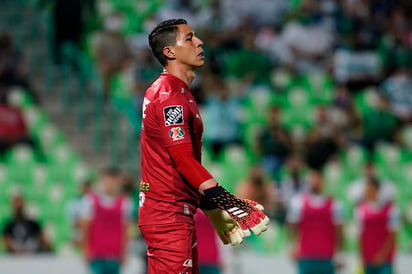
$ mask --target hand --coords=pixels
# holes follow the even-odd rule
[[[218,208],[214,209],[204,211],[206,215],[215,229],[220,238],[225,245],[229,243],[234,246],[242,243],[245,236],[242,230],[238,224],[235,220],[231,218],[227,212]]]
[[[263,232],[267,230],[267,224],[269,223],[269,219],[263,212],[263,207],[256,202],[249,200],[244,200],[237,197],[230,193],[221,186],[217,185],[217,186],[204,190],[205,196],[209,202],[222,210],[226,211],[229,216],[238,224],[243,231],[243,233],[246,237],[250,235],[249,228],[255,235],[259,235]]]
[[[294,262],[298,261],[299,257],[299,253],[297,248],[295,247],[293,247],[290,251],[289,255],[293,262],[294,260]]]
[[[345,264],[343,256],[339,255],[336,255],[334,259],[334,263],[335,269],[340,271],[341,270],[344,268]]]
[[[385,259],[385,258],[381,253],[377,253],[371,263],[372,263],[372,265],[376,266],[380,266],[384,263]]]

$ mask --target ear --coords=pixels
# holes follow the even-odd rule
[[[175,59],[175,53],[173,47],[168,46],[163,48],[163,53],[166,57],[168,59]]]

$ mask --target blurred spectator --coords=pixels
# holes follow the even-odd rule
[[[120,173],[115,169],[108,169],[103,172],[101,180],[98,186],[97,192],[93,192],[84,197],[82,213],[82,223],[84,251],[85,259],[89,264],[91,273],[98,274],[113,274],[120,273],[120,268],[126,258],[128,235],[128,226],[130,222],[132,211],[132,204],[128,197],[122,194]]]
[[[350,91],[356,91],[369,85],[376,83],[381,75],[381,67],[378,52],[374,49],[363,48],[359,40],[360,38],[356,35],[352,35],[345,38],[348,40],[346,45],[342,44],[334,53],[334,62],[333,67],[335,80],[340,84],[344,84],[348,87]]]
[[[319,105],[316,110],[316,114],[315,123],[312,130],[307,136],[306,145],[305,160],[307,164],[310,168],[319,170],[337,153],[339,148],[342,143],[342,136],[340,128],[331,120],[329,115],[328,110],[325,106]]]
[[[378,274],[385,273],[389,274],[394,273],[393,264],[396,246],[396,234],[400,227],[400,216],[399,209],[391,202],[383,202],[379,199],[380,185],[379,181],[372,177],[367,181],[365,194],[363,202],[357,206],[355,216],[359,231],[359,236],[360,252],[365,274]]]
[[[267,127],[259,134],[258,139],[258,151],[262,158],[262,165],[267,173],[271,176],[276,178],[278,174],[279,169],[281,168],[291,151],[291,139],[289,134],[286,130],[281,124],[281,110],[278,106],[274,106],[269,109]]]
[[[291,66],[293,68],[299,73],[306,73],[310,71],[319,70],[324,71],[326,66],[327,56],[331,52],[334,41],[334,39],[331,32],[316,21],[316,1],[304,1],[297,15],[295,20],[291,20],[286,23],[282,32],[281,39],[288,49],[288,54],[282,56],[284,63]]]
[[[15,254],[31,254],[43,252],[51,252],[51,246],[45,236],[41,226],[38,221],[32,219],[26,215],[24,206],[25,202],[23,198],[19,193],[12,198],[12,205],[13,215],[11,220],[4,225],[3,234],[4,245],[8,253]]]
[[[196,29],[199,23],[198,22],[200,18],[199,16],[201,11],[200,6],[200,1],[196,0],[172,0],[166,2],[160,9],[157,13],[157,18],[159,22],[172,18],[183,18],[190,22],[190,25]]]
[[[364,166],[363,177],[356,180],[350,183],[347,189],[347,195],[350,200],[355,204],[360,203],[363,199],[365,195],[366,188],[367,182],[373,178],[377,181],[378,176],[376,171],[376,167],[372,161],[367,161]],[[380,180],[379,195],[379,201],[384,202],[394,201],[396,194],[396,189],[393,183],[386,180]]]
[[[369,108],[363,115],[363,138],[362,143],[368,150],[372,152],[378,142],[394,142],[395,140],[396,134],[399,129],[400,124],[398,123],[400,122],[390,109],[389,101],[388,101],[387,97],[382,94],[378,94],[377,99],[377,104],[373,108]]]
[[[387,73],[391,74],[399,68],[405,68],[412,69],[412,54],[410,50],[412,43],[410,29],[410,22],[408,22],[407,11],[402,6],[396,5],[397,6],[390,14],[386,22],[387,24],[380,49],[385,67]]]
[[[245,180],[238,183],[237,185],[236,192],[238,196],[245,199],[249,199],[257,202],[264,206],[266,212],[270,215],[272,213],[273,215],[274,200],[276,193],[276,191],[274,183],[267,179],[265,176],[263,168],[259,165],[254,165],[250,170],[249,176]]]
[[[341,129],[342,133],[346,140],[351,141],[359,141],[361,138],[361,118],[357,110],[352,97],[348,90],[345,86],[340,85],[336,87],[333,100],[331,113],[330,113],[332,121]]]
[[[195,223],[196,232],[197,238],[198,256],[199,270],[199,274],[221,274],[221,266],[222,264],[220,252],[221,246],[221,242],[214,228],[204,213],[199,209],[198,209],[194,219]]]
[[[72,236],[72,240],[73,244],[77,247],[81,247],[82,236],[81,225],[81,220],[83,205],[83,201],[84,197],[90,193],[92,189],[92,181],[86,181],[81,183],[79,191],[78,196],[69,201],[68,206],[68,210],[69,218],[73,231]]]
[[[409,70],[405,68],[401,68],[396,70],[393,74],[382,83],[381,88],[384,95],[388,98],[391,109],[396,116],[402,121],[406,123],[408,122],[412,122],[412,91],[411,93],[412,85],[412,78]]]
[[[227,146],[235,144],[241,144],[240,134],[241,128],[241,113],[242,107],[238,99],[231,95],[226,85],[223,81],[220,80],[215,83],[216,94],[208,97],[206,100],[204,116],[205,126],[208,130],[204,134],[205,143],[210,146],[215,160]]]
[[[337,253],[342,249],[343,235],[342,231],[343,215],[341,204],[332,198],[328,197],[323,194],[323,178],[319,171],[312,170],[309,174],[309,193],[296,195],[292,200],[288,211],[287,220],[291,227],[291,235],[293,240],[292,249],[292,258],[297,262],[299,274],[331,274],[335,273],[334,259],[337,259]]]
[[[245,26],[239,30],[242,34],[241,39],[242,39],[240,48],[232,52],[229,59],[226,63],[226,73],[239,79],[246,85],[253,84],[257,85],[262,84],[270,85],[270,73],[273,66],[271,60],[267,58],[268,57],[257,49],[255,42],[255,32]]]
[[[293,156],[288,159],[287,164],[285,169],[285,173],[276,191],[276,218],[279,223],[284,224],[286,216],[286,212],[289,207],[290,202],[294,196],[307,192],[308,186],[306,179],[303,173],[304,171],[304,167],[302,161],[297,156]]]
[[[31,93],[31,94],[35,100],[36,97],[29,82],[27,67],[24,63],[23,57],[19,51],[14,47],[12,38],[10,34],[0,32],[0,93],[6,93],[8,88],[12,86],[19,86],[25,88],[27,92]]]
[[[0,155],[5,153],[9,149],[15,145],[21,143],[27,144],[32,147],[36,147],[34,140],[30,137],[23,115],[20,109],[0,101]]]
[[[83,5],[90,1],[78,0],[55,0],[53,12],[54,32],[54,54],[56,64],[61,62],[61,53],[62,47],[65,43],[69,42],[80,47],[81,38],[84,30],[84,24],[83,15],[84,7]]]
[[[102,76],[104,89],[107,95],[109,89],[109,85],[112,78],[117,72],[120,72],[121,68],[126,64],[130,56],[130,52],[124,36],[119,32],[122,25],[122,21],[121,14],[114,13],[104,19],[104,29],[93,34],[91,42],[91,46],[92,54],[95,58],[98,71]]]

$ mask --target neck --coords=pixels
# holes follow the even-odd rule
[[[184,66],[175,66],[172,64],[170,64],[164,68],[164,72],[167,73],[168,73],[180,79],[184,82],[185,82],[187,86],[191,86],[190,85],[193,81],[195,77],[195,73],[193,69],[192,68],[188,68]]]

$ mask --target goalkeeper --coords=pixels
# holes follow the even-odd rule
[[[209,173],[201,164],[201,155],[203,126],[198,107],[189,88],[195,76],[194,70],[204,64],[203,43],[195,34],[184,19],[171,19],[158,24],[149,35],[149,44],[154,55],[164,68],[160,76],[147,90],[144,97],[141,142],[141,167],[142,177],[140,185],[139,226],[148,247],[148,266],[149,274],[168,273],[174,274],[187,273],[198,273],[196,240],[193,217],[199,206],[204,210],[224,244],[239,244],[251,231],[257,235],[266,230],[268,220],[259,205],[254,202],[240,199],[225,190]]]

